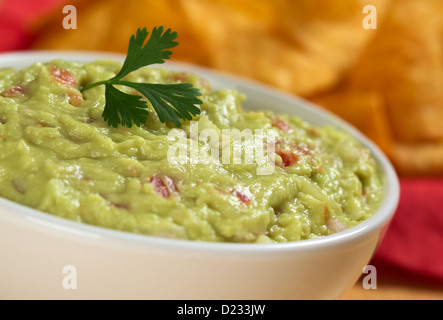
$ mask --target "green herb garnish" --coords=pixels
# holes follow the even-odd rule
[[[172,53],[169,49],[178,45],[176,32],[171,32],[170,28],[163,33],[163,26],[152,29],[151,35],[145,45],[145,41],[149,33],[146,28],[138,29],[136,35],[132,35],[129,42],[129,46],[126,58],[121,69],[117,75],[110,79],[89,84],[81,89],[82,92],[98,85],[105,85],[105,106],[102,116],[109,126],[116,127],[120,124],[130,128],[134,123],[137,127],[145,123],[149,115],[147,100],[158,114],[159,120],[163,123],[168,120],[178,127],[181,125],[180,119],[191,120],[193,115],[200,114],[200,110],[196,105],[203,102],[196,97],[201,95],[200,91],[191,84],[187,83],[169,84],[142,83],[125,81],[121,79],[133,71],[148,65],[164,63]],[[115,85],[122,85],[132,88],[145,97],[147,101],[143,97],[126,93],[116,88]]]

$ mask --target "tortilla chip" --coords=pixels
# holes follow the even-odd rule
[[[310,100],[324,107],[339,116],[353,125],[374,142],[389,156],[392,152],[392,146],[393,142],[391,129],[388,120],[383,98],[376,92],[338,91],[330,94],[311,98]]]
[[[394,145],[392,160],[400,175],[405,176],[434,176],[443,174],[443,141],[438,141],[438,142],[422,144],[403,144],[399,143]]]
[[[48,17],[46,21],[41,21],[34,27],[35,31],[45,36],[37,36],[38,45],[34,45],[36,49],[48,49],[75,50],[79,49],[86,50],[99,50],[106,47],[109,36],[105,36],[112,27],[113,23],[109,17],[114,15],[114,7],[111,2],[109,6],[103,7],[101,1],[88,2],[86,1],[72,1],[77,10],[77,24],[78,30],[63,28],[63,20],[66,15],[61,13],[61,10],[55,15]],[[90,31],[86,34],[86,30]],[[81,42],[81,47],[78,46]]]
[[[271,15],[260,14],[256,18],[244,15],[241,20],[234,6],[230,7],[222,1],[185,1],[184,5],[188,18],[194,29],[200,28],[200,36],[204,38],[211,56],[211,67],[252,78],[302,96],[330,88],[338,82],[342,75],[355,61],[374,33],[365,31],[362,25],[362,8],[367,1],[354,0],[327,2],[316,0],[302,1],[272,1],[270,9]],[[380,8],[381,15],[385,11],[391,1],[374,1]],[[253,7],[255,3],[264,1],[249,0],[241,2]]]
[[[154,27],[162,25],[166,28],[170,28],[177,32],[180,45],[174,48],[174,60],[180,60],[192,62],[199,61],[204,64],[209,57],[208,52],[203,51],[204,46],[200,43],[200,39],[189,30],[189,24],[182,10],[180,1],[129,0],[125,1],[115,0],[97,0],[92,2],[85,0],[74,0],[69,3],[77,8],[77,29],[64,30],[62,22],[65,15],[58,14],[34,27],[35,39],[32,49],[53,49],[107,51],[126,53],[129,39],[137,29],[145,27],[150,31]]]
[[[72,2],[78,13],[77,30],[63,30],[62,23],[63,15],[57,16],[41,30],[33,48],[40,49],[82,49],[126,52],[129,36],[139,27],[146,27],[150,29],[161,24],[178,32],[180,45],[174,51],[174,59],[186,61],[204,65],[258,80],[297,94],[304,95],[329,88],[338,82],[343,72],[348,69],[357,58],[364,46],[375,33],[362,29],[362,9],[367,0],[354,0],[326,2],[322,0],[282,1],[246,0],[242,1],[172,0],[167,1],[143,0],[99,0],[93,2],[78,0]],[[392,0],[371,0],[371,4],[376,5],[382,13]]]
[[[376,90],[385,97],[390,121],[395,138],[401,142],[435,141],[443,138],[443,23],[443,2],[439,0],[428,0],[424,1],[410,0],[396,1],[390,14],[384,22],[374,42],[370,44],[362,57],[352,70],[349,78],[350,86],[358,90]]]

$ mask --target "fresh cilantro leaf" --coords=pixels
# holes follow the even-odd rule
[[[140,83],[120,80],[127,75],[140,68],[151,64],[164,63],[172,53],[169,49],[179,45],[176,41],[177,34],[169,29],[164,32],[162,26],[152,30],[150,39],[145,43],[148,33],[145,28],[137,30],[136,34],[130,38],[127,56],[120,71],[111,79],[89,84],[82,88],[82,92],[98,85],[105,85],[105,106],[102,116],[109,126],[116,127],[120,124],[131,128],[133,124],[140,126],[145,123],[149,115],[148,104],[141,96],[129,94],[119,90],[114,85],[126,86],[134,89],[145,97],[150,103],[158,115],[159,119],[163,124],[167,119],[177,126],[181,125],[180,119],[189,120],[201,112],[197,105],[203,102],[196,97],[201,96],[200,91],[189,83],[167,84]]]
[[[171,32],[170,28],[163,33],[163,27],[161,27],[152,29],[151,36],[145,45],[144,44],[149,33],[147,32],[146,28],[138,29],[136,35],[132,35],[129,42],[129,45],[126,59],[120,71],[112,80],[119,80],[131,72],[148,65],[155,64],[160,64],[165,62],[164,60],[169,59],[173,51],[166,50],[174,47],[178,45],[178,41],[174,41],[177,37],[177,32]]]
[[[128,94],[117,89],[113,85],[108,83],[109,84],[105,84],[105,94],[106,104],[102,115],[104,119],[110,126],[117,127],[119,123],[130,128],[131,128],[133,123],[137,126],[139,126],[146,123],[149,113],[146,108],[146,103],[141,96]]]
[[[202,103],[196,96],[200,95],[199,90],[192,87],[192,84],[185,83],[173,84],[164,84],[136,83],[123,81],[119,81],[118,83],[133,88],[149,100],[158,115],[160,121],[164,123],[165,119],[171,121],[175,126],[180,126],[179,118],[184,119],[192,120],[192,116],[200,113],[200,109],[194,105]]]

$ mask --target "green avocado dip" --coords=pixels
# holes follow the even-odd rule
[[[247,111],[242,108],[244,95],[232,89],[213,90],[208,82],[192,74],[157,68],[144,68],[130,74],[125,78],[135,82],[168,83],[188,82],[201,90],[201,113],[177,128],[169,122],[161,123],[155,112],[150,112],[148,121],[139,127],[109,127],[102,117],[105,102],[104,87],[98,86],[81,93],[79,89],[87,83],[109,79],[119,71],[121,63],[107,60],[84,63],[56,60],[46,63],[38,63],[19,71],[12,68],[0,69],[0,196],[41,211],[83,223],[140,234],[200,241],[254,243],[277,243],[316,238],[332,234],[359,224],[374,213],[382,198],[382,178],[377,164],[369,151],[348,134],[332,127],[314,127],[296,116],[278,115],[268,111]],[[275,133],[271,142],[265,140],[263,150],[272,145],[274,166],[270,174],[257,174],[258,163],[223,161],[215,157],[207,157],[204,163],[192,161],[170,161],[171,147],[194,145],[200,152],[209,142],[192,137],[192,128],[196,123],[199,133],[208,128],[220,133],[227,129],[271,130]],[[181,139],[170,139],[173,129],[183,132]],[[242,144],[241,151],[247,150],[247,144]],[[227,147],[221,142],[219,149]]]

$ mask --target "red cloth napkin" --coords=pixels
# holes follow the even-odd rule
[[[384,263],[398,267],[418,277],[433,280],[443,285],[443,178],[403,178],[399,179],[401,191],[399,206],[390,226],[373,259],[373,263],[377,268],[377,263]]]
[[[408,272],[409,276],[420,278],[428,278],[443,285],[443,178],[400,178],[401,193],[399,207],[385,236],[371,262],[376,267],[379,274],[387,270],[396,272]],[[32,40],[30,33],[30,25],[44,14],[57,8],[68,1],[64,0],[4,0],[0,0],[0,51],[20,50],[28,48]]]

